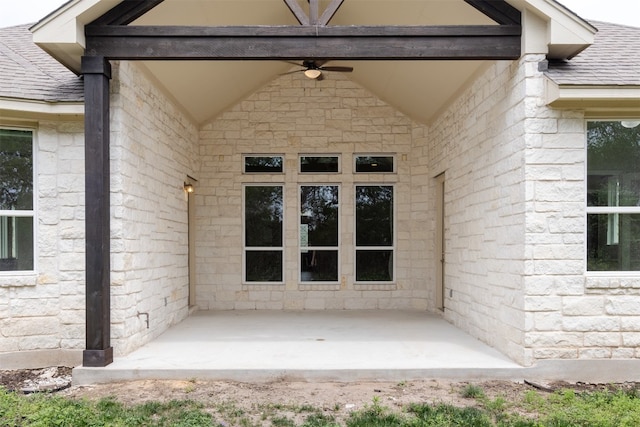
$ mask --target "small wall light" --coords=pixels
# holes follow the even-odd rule
[[[194,188],[193,184],[185,182],[184,183],[184,190],[188,193],[192,193],[194,192]]]

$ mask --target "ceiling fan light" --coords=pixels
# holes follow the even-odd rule
[[[304,71],[304,74],[307,78],[312,79],[314,80],[319,78],[322,74],[322,73],[320,70],[316,69],[308,69]]]
[[[640,126],[640,120],[623,120],[622,122],[621,120],[621,125],[626,128],[631,129]]]

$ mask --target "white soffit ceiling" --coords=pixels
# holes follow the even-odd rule
[[[284,61],[188,61],[184,62],[146,61],[145,66],[165,88],[199,124],[207,122],[283,73],[296,68]],[[480,61],[336,61],[329,64],[354,66],[355,71],[347,76],[405,114],[420,122],[429,122],[451,98],[484,64]],[[137,21],[131,25],[299,25],[283,0],[166,0]],[[495,23],[462,0],[346,0],[329,25],[482,25]],[[321,10],[329,3],[321,0]],[[325,79],[330,80],[332,73],[326,73]],[[308,3],[300,0],[301,7]],[[320,88],[324,81],[317,81]]]

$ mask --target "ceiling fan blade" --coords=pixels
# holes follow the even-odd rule
[[[323,71],[336,72],[353,72],[354,68],[353,67],[339,66],[328,66],[326,67],[319,67],[319,69]]]
[[[278,74],[281,76],[286,75],[293,74],[306,71],[305,69],[298,69],[300,70],[295,70]]]

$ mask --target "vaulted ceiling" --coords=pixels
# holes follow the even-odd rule
[[[454,60],[344,60],[328,62],[328,66],[347,66],[355,68],[347,77],[415,120],[425,123],[432,121],[486,66],[486,61]],[[288,62],[269,60],[253,61],[243,60],[227,61],[223,60],[179,61],[154,60],[141,62],[152,77],[198,124],[204,124],[282,74],[297,68]],[[138,26],[298,26],[298,21],[290,9],[294,1],[309,15],[309,3],[319,3],[320,14],[337,0],[165,0],[129,25]],[[499,25],[470,4],[480,0],[345,0],[331,20],[328,26],[382,26]],[[527,9],[527,33],[523,37],[523,47],[543,54],[547,49],[558,58],[569,57],[589,45],[594,29],[554,0],[504,0],[522,11]],[[79,72],[80,57],[84,50],[83,28],[123,0],[70,0],[66,4],[36,25],[33,30],[35,42],[71,68]],[[313,81],[319,88],[329,83],[335,74],[326,72],[323,80]],[[295,58],[300,62],[308,58]]]
[[[297,67],[282,61],[147,61],[143,64],[173,98],[199,123],[206,122],[280,75]],[[335,61],[328,65],[348,65],[355,69],[347,77],[417,121],[428,122],[483,65],[483,61]],[[131,25],[185,25],[189,26],[268,25],[299,25],[283,0],[166,0]],[[346,0],[329,25],[480,25],[495,24],[493,21],[462,0],[439,0],[435,1],[415,0]],[[324,80],[314,83],[320,87],[333,77],[331,72],[325,73]],[[328,2],[322,1],[319,9],[323,11]]]

